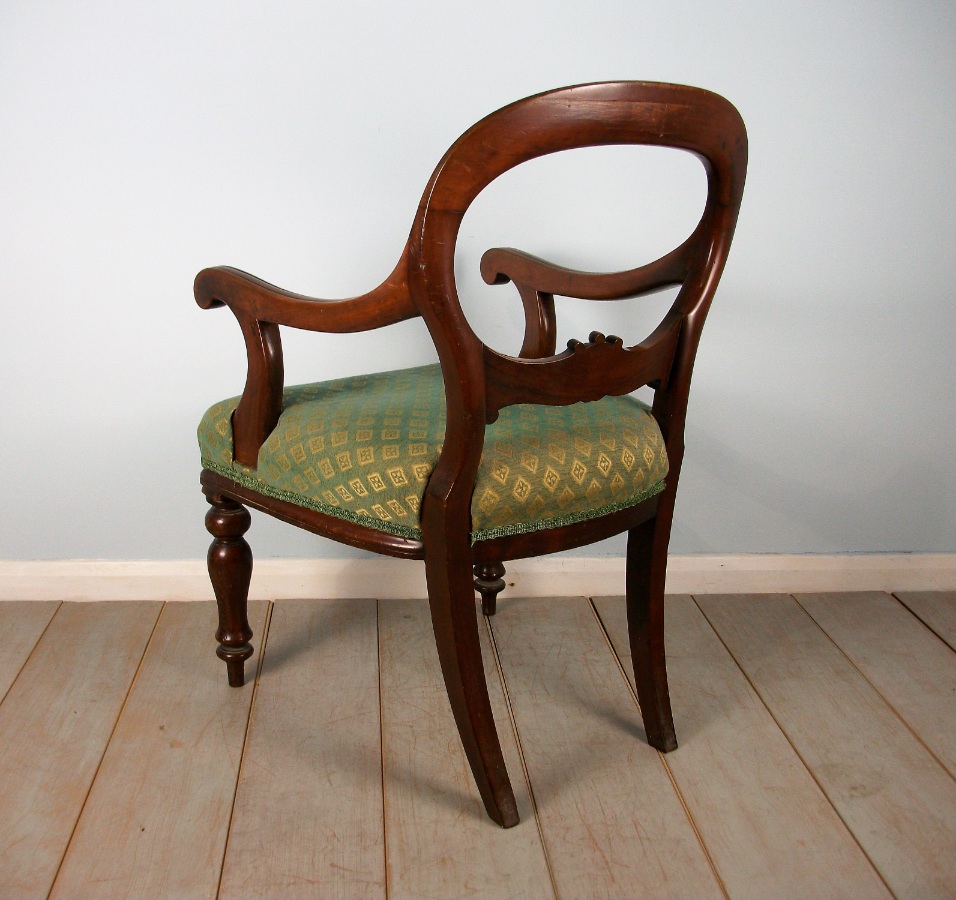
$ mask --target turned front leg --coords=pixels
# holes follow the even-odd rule
[[[253,634],[247,619],[247,602],[253,564],[252,551],[243,536],[251,525],[251,515],[241,504],[222,496],[208,497],[212,508],[207,512],[205,520],[207,529],[214,537],[207,554],[208,571],[217,600],[220,623],[215,638],[220,642],[216,654],[226,662],[229,685],[235,687],[244,685],[244,663],[253,653],[253,647],[249,642]]]

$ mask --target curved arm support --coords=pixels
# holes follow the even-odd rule
[[[305,296],[284,290],[235,268],[222,266],[203,270],[197,275],[194,286],[195,299],[200,307],[206,309],[228,305],[238,317],[239,313],[261,322],[269,322],[311,331],[342,333],[366,331],[412,318],[419,314],[412,301],[408,289],[406,248],[394,270],[380,286],[364,295],[342,300],[326,300]]]
[[[559,266],[513,248],[491,248],[483,254],[480,264],[481,277],[488,284],[503,284],[510,281],[545,294],[592,300],[618,300],[639,295],[682,283],[687,275],[694,235],[678,247],[655,261],[632,270],[615,273],[597,273],[574,270]]]
[[[520,358],[541,358],[554,355],[556,348],[557,332],[556,319],[553,295],[541,292],[522,283],[515,283],[523,303],[525,318],[525,331],[523,343],[519,354]]]
[[[234,457],[237,462],[255,468],[257,464],[259,449],[274,429],[281,414],[284,371],[281,341],[278,324],[258,321],[237,311],[237,316],[246,344],[248,362],[247,377],[242,396],[233,416]]]
[[[245,340],[248,362],[247,378],[242,396],[233,417],[234,455],[237,462],[253,467],[257,465],[259,449],[275,427],[281,412],[284,371],[279,325],[320,332],[343,333],[369,330],[402,321],[420,315],[411,300],[408,287],[407,245],[395,269],[381,285],[365,295],[345,300],[327,301],[286,291],[232,267],[216,267],[202,270],[195,279],[194,292],[197,303],[203,310],[227,305],[237,317]]]

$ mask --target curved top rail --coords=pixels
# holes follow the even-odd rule
[[[504,107],[471,127],[446,151],[425,188],[409,241],[409,291],[436,344],[446,386],[447,422],[444,449],[428,486],[422,524],[427,528],[431,515],[466,517],[482,448],[484,427],[501,405],[522,402],[571,402],[594,398],[596,378],[578,378],[586,360],[614,361],[599,389],[600,396],[637,389],[638,375],[658,384],[654,407],[666,439],[681,443],[684,412],[699,335],[729,250],[743,191],[747,158],[746,129],[736,108],[719,95],[693,87],[645,82],[615,82],[574,86],[540,94]],[[461,222],[470,204],[489,183],[519,164],[544,155],[581,147],[626,144],[670,147],[690,152],[701,158],[707,175],[707,196],[701,220],[689,238],[659,260],[629,272],[602,276],[563,270],[513,253],[507,261],[524,269],[535,291],[575,294],[602,300],[629,295],[636,284],[643,289],[677,283],[682,285],[666,319],[667,341],[659,334],[653,346],[623,347],[614,342],[568,358],[562,355],[536,360],[503,358],[488,349],[470,327],[458,297],[453,260]],[[545,400],[547,373],[581,384],[581,397],[575,393],[575,383],[564,384],[551,401]],[[493,280],[510,275],[500,254],[488,260],[484,274]]]

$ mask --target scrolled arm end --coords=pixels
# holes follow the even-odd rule
[[[227,305],[227,299],[233,295],[236,281],[243,277],[249,280],[253,277],[230,267],[218,266],[204,269],[198,273],[194,281],[194,296],[199,307],[203,309],[210,309]]]
[[[480,262],[480,274],[487,285],[500,285],[508,283],[512,280],[511,274],[506,271],[509,257],[513,254],[517,254],[521,252],[508,248],[491,248],[482,255]]]

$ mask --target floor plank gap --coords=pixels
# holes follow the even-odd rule
[[[884,875],[843,814],[798,747],[788,734],[787,730],[748,673],[700,604],[695,594],[692,599],[713,632],[734,662],[739,671],[761,703],[781,734],[786,740],[808,775],[813,781],[860,851],[868,861],[874,873],[884,885],[888,894],[897,897]]]
[[[956,782],[956,754],[953,755],[953,761],[949,765],[943,760],[903,713],[900,708],[886,693],[879,683],[864,669],[857,662],[817,619],[800,599],[810,595],[794,594],[794,599],[800,608],[853,669],[864,679],[883,700],[892,712],[913,737],[939,765],[948,776]],[[949,733],[947,743],[955,731]],[[887,598],[897,599],[886,593]],[[956,687],[956,681],[952,681],[953,687]]]
[[[382,819],[382,833],[385,897],[390,898],[388,836],[387,826],[388,818],[386,785],[386,755],[384,751],[385,746],[382,677],[382,667],[381,600],[375,600],[376,616],[376,660],[379,710],[379,729],[381,753],[381,789],[383,814]]]
[[[275,605],[274,601],[269,601],[266,610],[266,614],[262,632],[259,642],[260,646],[252,688],[252,695],[250,702],[249,712],[244,732],[237,774],[222,853],[219,863],[219,872],[216,888],[217,899],[222,891],[222,882],[236,808],[236,798],[242,776],[249,736],[256,710],[256,702],[263,663],[267,651],[268,637]]]
[[[526,784],[531,807],[535,820],[548,873],[555,896],[560,896],[555,879],[553,867],[544,834],[531,780],[529,775],[523,747],[518,729],[507,683],[501,663],[491,617],[483,617],[494,659],[495,667],[501,683],[508,717],[517,748],[518,757],[520,761],[522,776]]]
[[[71,846],[90,797],[95,785],[111,742],[137,682],[145,659],[147,655],[166,607],[164,602],[156,618],[145,645],[143,651],[109,735],[89,786],[71,830],[70,836],[53,878],[50,894],[56,889],[57,880],[70,851]]]
[[[892,595],[954,652],[956,652],[956,591],[940,592],[909,592],[897,591]]]
[[[46,601],[9,601],[2,604],[9,617],[14,618],[14,624],[4,622],[0,631],[4,636],[4,654],[0,664],[0,705],[2,703],[29,661],[34,651],[50,627],[62,603]],[[25,608],[42,609],[43,606],[53,606],[51,614],[42,628],[38,631],[28,626],[24,629],[20,612]],[[28,647],[17,647],[17,643],[28,643]],[[41,622],[46,610],[41,612]]]
[[[658,756],[675,792],[690,825],[710,866],[716,880],[725,898],[729,899],[729,893],[691,811],[668,764],[666,754],[658,752]],[[633,685],[626,668],[615,647],[608,630],[597,608],[594,597],[588,597],[587,601],[603,635],[608,648],[633,699],[636,707],[640,711],[640,705],[635,686]]]

